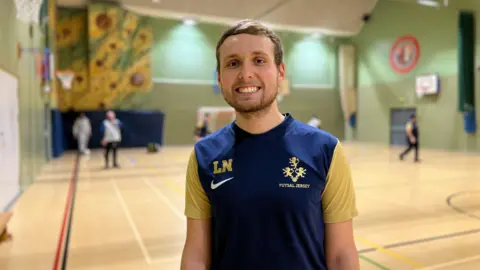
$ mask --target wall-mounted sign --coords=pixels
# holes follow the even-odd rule
[[[412,70],[416,65],[419,59],[420,55],[420,47],[417,39],[411,35],[407,35],[399,38],[395,41],[391,49],[390,54],[390,65],[396,72],[401,73],[406,73]]]

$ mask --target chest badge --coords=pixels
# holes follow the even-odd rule
[[[283,173],[284,177],[288,177],[292,182],[297,184],[287,183],[280,183],[279,186],[285,188],[309,188],[311,184],[299,184],[297,183],[300,178],[304,178],[306,176],[307,170],[304,168],[299,166],[300,161],[301,160],[296,157],[290,157],[289,162],[290,166],[288,167],[283,168]]]

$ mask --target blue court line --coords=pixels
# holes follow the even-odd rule
[[[70,212],[66,235],[65,243],[64,252],[62,260],[62,264],[61,269],[63,270],[67,269],[68,258],[69,250],[69,246],[72,226],[74,213],[74,207],[76,199],[76,192],[78,183],[78,179],[79,165],[81,161],[81,157],[78,153],[78,161],[75,166],[74,171],[74,179],[72,195],[70,208],[69,212]]]

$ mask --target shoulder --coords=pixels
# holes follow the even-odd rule
[[[328,150],[333,151],[337,145],[338,141],[339,141],[337,137],[328,132],[309,125],[298,120],[294,120],[286,136],[294,143],[299,143],[306,146],[310,145],[314,148],[321,151]]]
[[[323,169],[328,171],[334,156],[335,152],[339,146],[341,147],[339,139],[327,131],[316,128],[302,122],[295,120],[290,127],[290,128],[286,135],[285,139],[287,144],[291,144],[293,148],[301,147],[303,153],[307,156],[311,157],[318,162]]]
[[[233,146],[235,141],[235,137],[230,123],[224,127],[205,137],[196,142],[194,146],[195,152],[197,158],[197,162],[201,165],[201,163],[208,163],[217,157],[222,155],[231,150]]]

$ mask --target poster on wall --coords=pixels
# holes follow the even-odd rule
[[[398,73],[407,73],[411,71],[416,65],[419,59],[420,55],[420,48],[418,40],[414,37],[410,35],[406,35],[397,39],[394,43],[391,49],[390,54],[390,64],[394,71]]]

